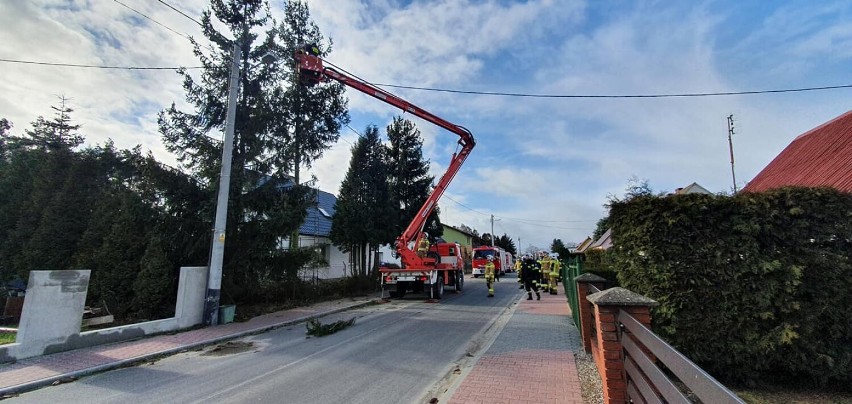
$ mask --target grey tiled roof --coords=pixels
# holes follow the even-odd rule
[[[315,204],[307,209],[307,215],[302,225],[300,226],[299,233],[303,235],[326,237],[330,235],[332,224],[332,218],[335,212],[336,197],[333,194],[316,189]]]

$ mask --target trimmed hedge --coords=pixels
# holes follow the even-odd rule
[[[749,384],[760,381],[805,383],[820,386],[852,386],[852,226],[852,195],[825,188],[786,188],[764,193],[746,193],[730,197],[692,194],[665,197],[643,196],[612,203],[610,214],[614,245],[608,254],[623,287],[657,300],[660,304],[653,313],[653,325],[656,332],[710,373],[726,381]]]

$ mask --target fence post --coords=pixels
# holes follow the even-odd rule
[[[592,285],[599,289],[603,289],[606,282],[605,278],[589,273],[585,273],[573,279],[575,280],[577,290],[578,306],[580,321],[580,328],[582,341],[584,349],[587,353],[591,353],[592,349],[592,343],[594,323],[594,306],[586,299],[589,294],[588,285]]]
[[[604,403],[627,403],[627,381],[624,366],[623,346],[619,336],[619,325],[617,319],[619,310],[625,310],[645,326],[650,328],[650,307],[658,305],[656,301],[623,288],[616,287],[587,296],[587,300],[594,305],[594,309],[597,333],[598,366],[604,366],[598,371],[601,375],[604,398]]]

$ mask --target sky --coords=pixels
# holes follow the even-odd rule
[[[478,143],[439,203],[442,222],[455,226],[463,224],[484,233],[493,233],[510,235],[521,248],[548,248],[554,239],[576,244],[592,234],[611,197],[622,197],[632,177],[645,182],[656,192],[667,193],[695,182],[714,193],[730,193],[734,187],[728,139],[728,115],[734,118],[733,144],[735,185],[739,190],[797,136],[852,109],[852,88],[717,96],[641,97],[636,96],[767,91],[851,85],[852,76],[852,1],[814,1],[440,0],[309,0],[310,14],[324,35],[335,44],[327,60],[372,83],[462,91],[474,94],[385,87],[406,100],[472,132]],[[18,63],[29,62],[107,66],[160,67],[198,66],[186,35],[205,41],[197,24],[168,5],[197,20],[209,4],[202,0],[0,0],[0,117],[13,122],[13,134],[22,134],[39,115],[50,119],[61,95],[66,97],[88,145],[103,144],[111,138],[120,149],[140,145],[166,164],[176,165],[175,157],[165,150],[157,129],[157,113],[175,103],[188,111],[179,76],[172,70],[105,69]],[[414,121],[424,136],[424,153],[436,178],[445,172],[458,136],[351,89],[346,91],[352,123],[341,132],[341,139],[310,169],[320,189],[336,194],[349,165],[352,145],[369,124],[384,128],[397,115]],[[272,17],[280,21],[283,16],[281,0],[270,1]],[[482,93],[511,93],[525,96],[490,95]]]

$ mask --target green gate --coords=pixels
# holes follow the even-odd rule
[[[563,262],[561,274],[564,290],[570,307],[573,320],[576,327],[580,328],[579,305],[576,283],[574,279],[582,273],[582,259],[578,254],[572,257],[569,257],[567,261]]]

